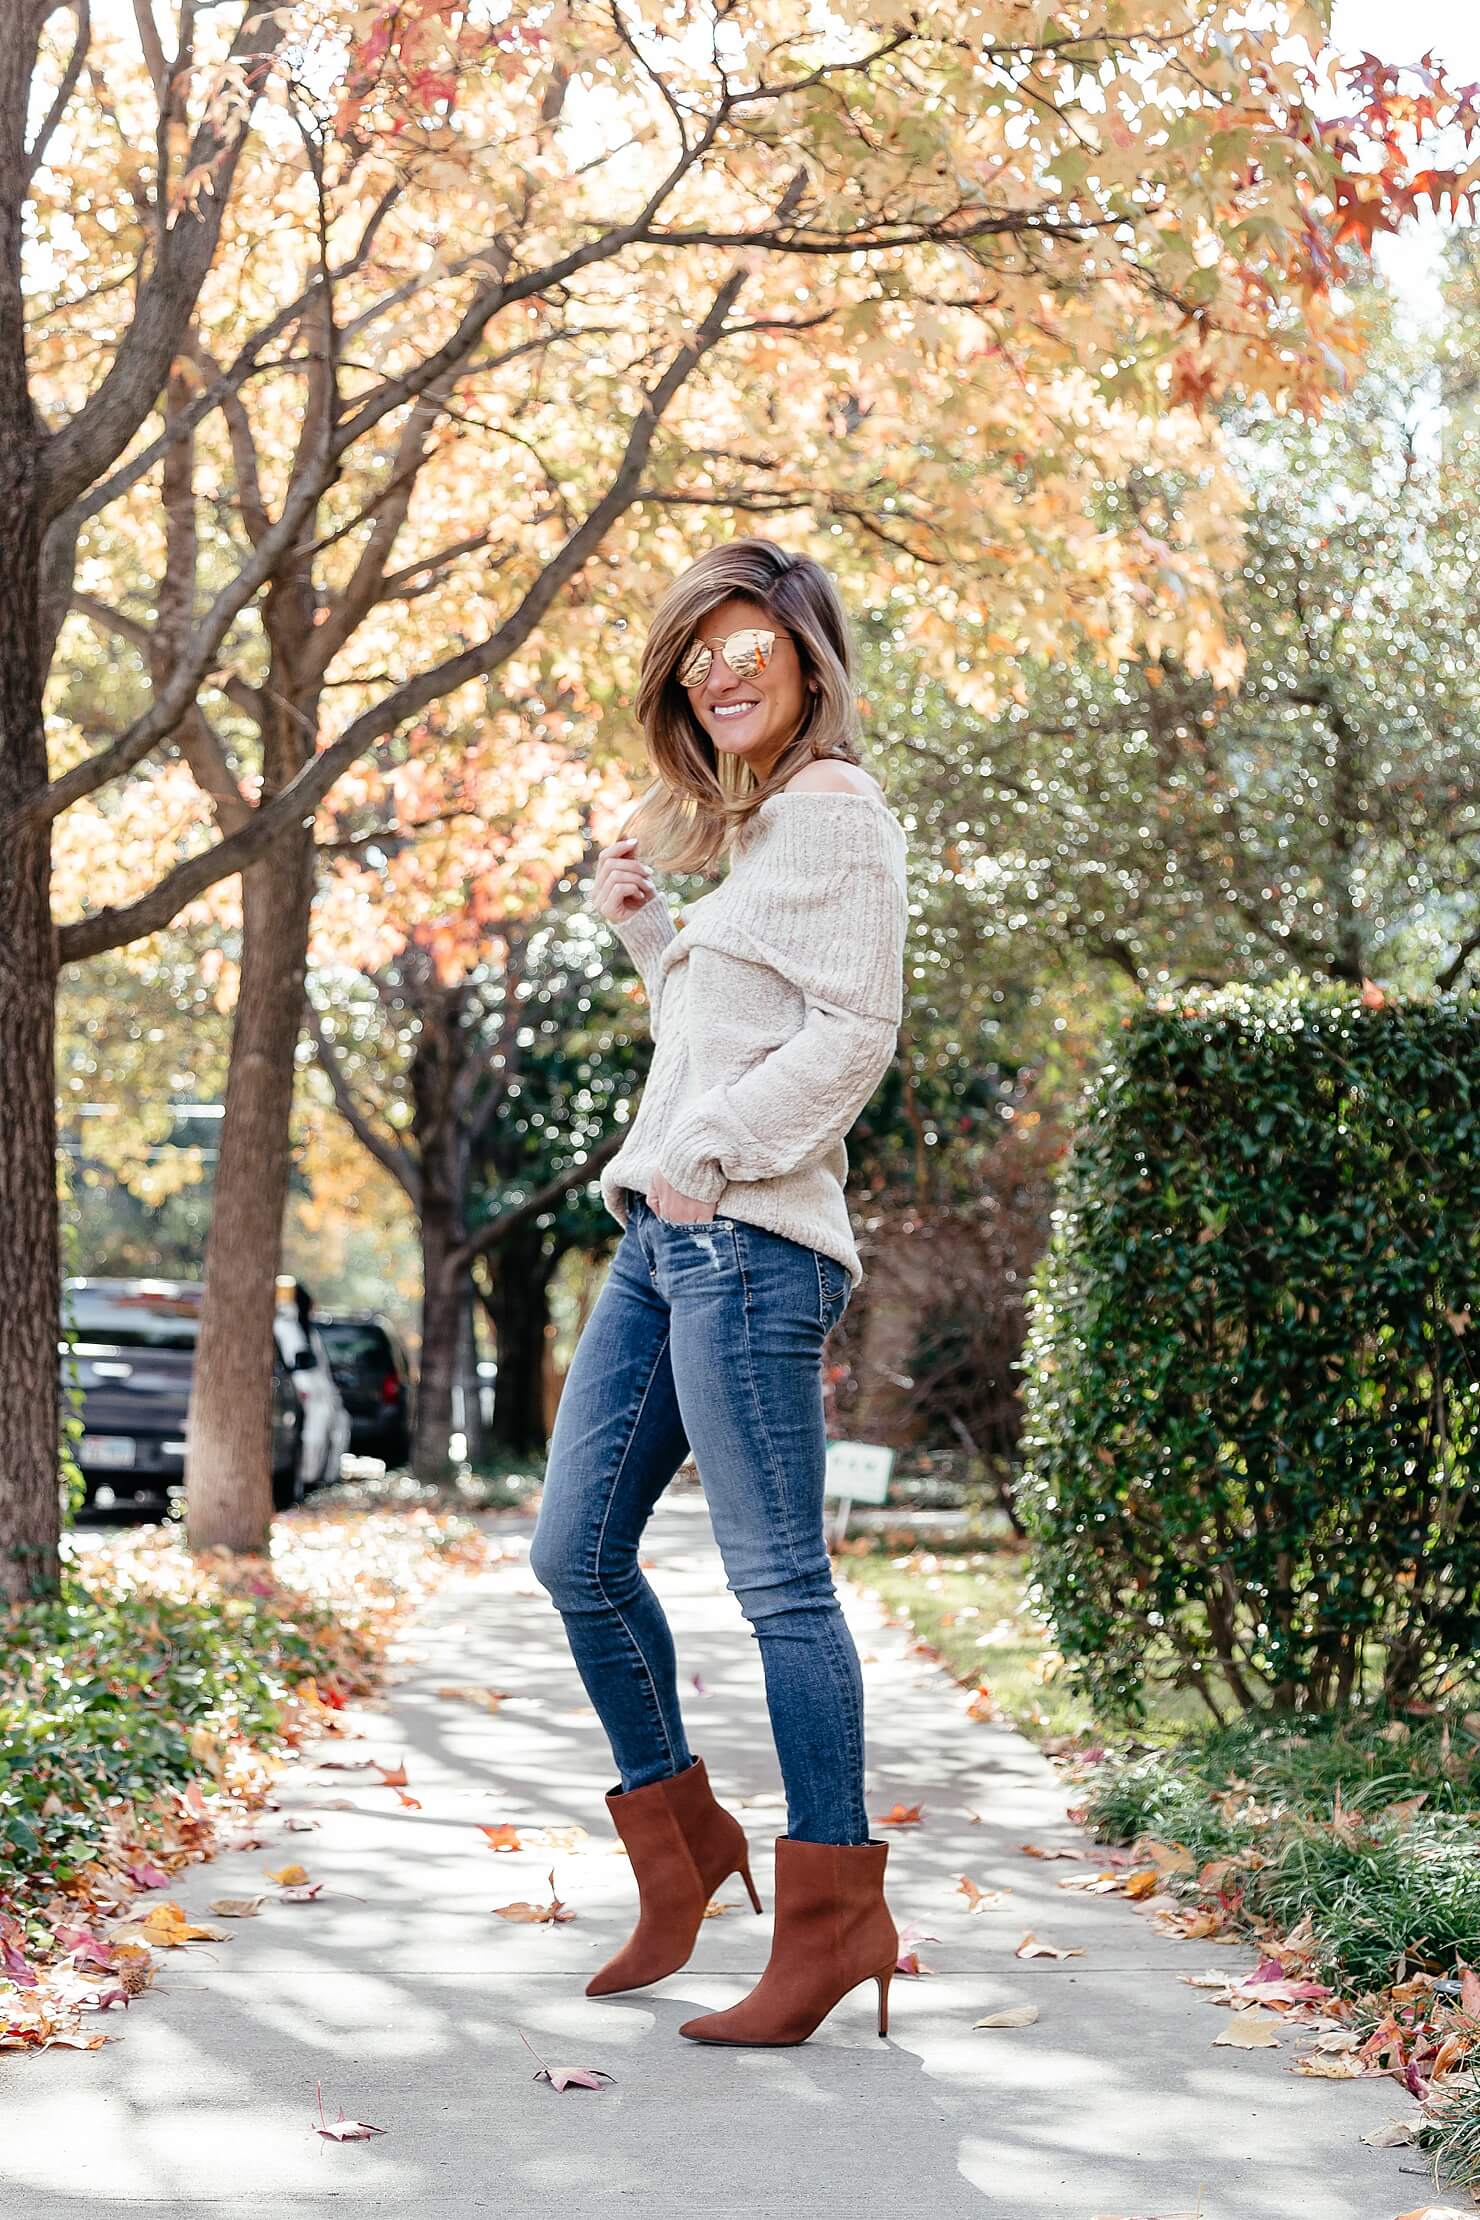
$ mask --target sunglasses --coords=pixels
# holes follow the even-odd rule
[[[775,630],[747,628],[733,632],[718,643],[718,651],[732,673],[739,678],[752,678],[764,672],[771,662],[778,636]],[[687,690],[703,686],[711,671],[715,650],[709,643],[696,639],[688,647],[678,665],[676,675],[678,683]]]

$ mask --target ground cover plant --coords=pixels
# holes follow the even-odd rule
[[[0,1620],[0,2047],[30,2047],[78,2037],[78,2012],[118,1992],[123,1965],[102,1925],[160,1889],[184,1866],[211,1853],[223,1824],[262,1803],[278,1768],[308,1735],[334,1731],[343,1706],[373,1688],[385,1639],[417,1598],[455,1566],[480,1560],[485,1541],[468,1520],[421,1502],[397,1507],[347,1489],[334,1506],[277,1521],[271,1558],[191,1557],[177,1527],[156,1525],[68,1539],[61,1595],[10,1609]]]

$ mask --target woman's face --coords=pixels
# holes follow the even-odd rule
[[[797,644],[762,604],[738,595],[717,606],[690,636],[714,649],[709,673],[701,685],[686,690],[695,716],[718,752],[744,757],[758,777],[764,776],[802,720],[808,697],[808,685]],[[738,677],[718,651],[720,642],[733,632],[754,628],[775,632],[775,645],[767,669],[753,677]]]

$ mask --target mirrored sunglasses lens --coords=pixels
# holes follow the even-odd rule
[[[694,642],[686,652],[678,665],[677,676],[679,684],[688,688],[702,684],[707,677],[712,663],[712,650],[704,642]]]
[[[765,671],[769,661],[773,635],[758,630],[748,630],[731,635],[725,643],[725,658],[735,676],[752,677]]]

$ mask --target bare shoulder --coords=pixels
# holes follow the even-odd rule
[[[859,768],[836,759],[825,759],[808,764],[792,777],[780,791],[787,793],[863,794],[882,802],[884,798],[882,790],[873,778]]]

